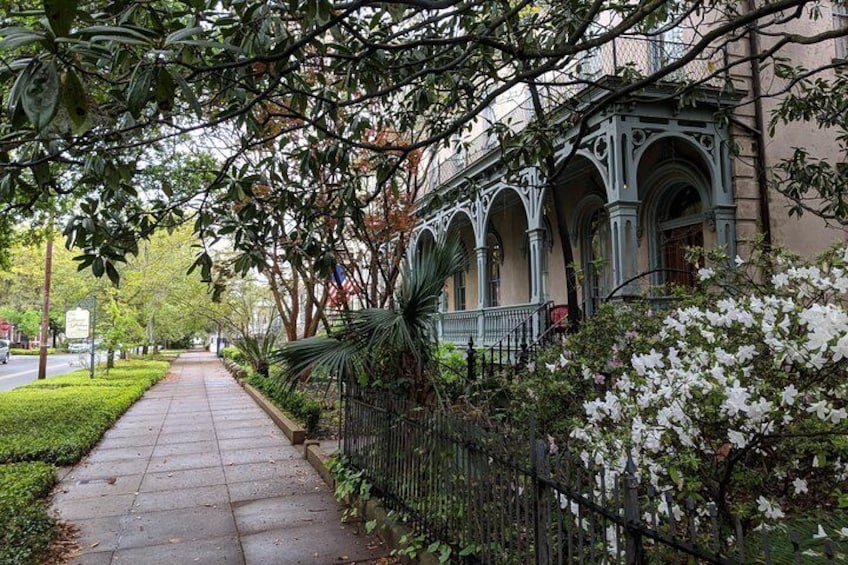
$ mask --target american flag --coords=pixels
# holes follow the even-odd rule
[[[354,289],[354,282],[350,277],[346,276],[344,268],[338,264],[334,269],[334,273],[330,277],[328,297],[328,305],[335,308],[339,308],[347,304],[349,295]]]

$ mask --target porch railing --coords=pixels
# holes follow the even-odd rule
[[[546,110],[554,109],[605,77],[636,76],[648,76],[679,60],[690,46],[681,42],[669,41],[659,38],[629,37],[619,37],[614,40],[585,53],[559,70],[553,71],[541,79],[546,83],[540,90],[542,103]],[[459,175],[469,167],[500,147],[490,131],[484,131],[467,141],[464,149],[438,164],[428,175],[427,184],[428,190],[432,190]],[[724,50],[714,50],[696,58],[663,78],[664,83],[698,82],[710,86],[716,86],[725,78],[712,76],[715,69],[723,69]],[[515,107],[496,120],[514,133],[521,131],[535,116],[529,96],[519,100]]]
[[[517,326],[525,320],[539,308],[540,304],[521,304],[517,305],[441,313],[439,317],[439,336],[441,340],[466,345],[470,338],[477,346],[488,347],[495,344]],[[530,342],[534,341],[538,334],[527,335]]]

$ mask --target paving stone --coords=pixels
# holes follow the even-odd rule
[[[229,493],[225,484],[152,492],[140,492],[136,498],[131,512],[136,513],[185,508],[196,506],[226,506],[229,502]]]
[[[247,565],[280,564],[290,565],[307,564],[327,565],[333,563],[350,563],[376,559],[387,554],[385,548],[375,543],[367,537],[355,535],[352,529],[348,530],[340,526],[333,529],[318,530],[312,525],[305,525],[300,527],[275,530],[244,536],[240,538]]]
[[[124,517],[109,517],[85,519],[76,519],[71,521],[78,530],[75,540],[81,547],[80,553],[114,551],[118,546],[119,537],[123,526],[122,521],[126,518]]]
[[[129,447],[115,447],[105,448],[105,444],[104,446],[91,453],[87,458],[87,462],[91,463],[126,460],[145,459],[150,457],[154,449],[153,445]]]
[[[225,439],[218,439],[218,445],[222,452],[228,452],[245,449],[272,447],[276,447],[281,445],[288,446],[288,439],[281,433],[278,435],[260,435],[252,437]]]
[[[143,474],[117,476],[113,483],[111,479],[104,480],[76,479],[72,471],[57,488],[53,498],[55,502],[68,499],[90,498],[134,493],[138,491],[143,477]]]
[[[216,450],[212,452],[174,455],[152,458],[149,463],[149,472],[169,471],[204,468],[209,467],[220,466],[222,462],[220,453]]]
[[[280,461],[288,459],[302,459],[302,455],[293,446],[280,446],[277,439],[277,445],[245,449],[229,450],[221,450],[221,459],[224,465],[261,462]]]
[[[120,549],[166,544],[172,539],[184,539],[197,540],[236,535],[235,525],[232,513],[228,507],[216,508],[202,506],[189,508],[148,512],[129,515],[118,545]]]
[[[205,565],[239,565],[245,562],[237,539],[233,535],[205,540],[184,540],[175,537],[173,542],[161,545],[119,550],[114,553],[113,564],[162,565],[168,565],[198,563]]]
[[[115,477],[126,474],[138,474],[146,471],[148,464],[148,458],[137,458],[131,460],[109,461],[98,462],[92,463],[86,462],[77,468],[74,473],[77,479],[94,478],[104,478]]]
[[[154,446],[152,454],[153,457],[164,457],[174,455],[185,455],[199,453],[211,452],[217,450],[216,442],[212,440],[200,441],[180,443],[171,443]]]
[[[207,468],[173,471],[166,471],[146,474],[139,491],[148,492],[166,490],[170,490],[222,484],[226,482],[223,470],[220,466]]]
[[[270,463],[266,462],[258,463],[249,463],[237,465],[224,465],[224,471],[226,475],[227,482],[243,482],[249,480],[286,480],[305,472],[315,472],[305,460],[288,460],[284,462],[280,462]]]
[[[260,480],[231,483],[228,486],[231,501],[234,505],[240,502],[272,497],[306,494],[319,491],[329,494],[326,486],[317,474],[304,472],[285,480]]]
[[[266,423],[266,425],[254,427],[243,427],[239,428],[221,427],[216,429],[216,432],[218,440],[233,439],[242,439],[246,438],[274,436],[279,435],[280,438],[285,438],[285,436],[273,423]]]
[[[310,494],[292,495],[249,501],[234,505],[233,512],[239,532],[242,536],[270,530],[298,527],[311,524],[317,528],[333,527],[339,524],[341,518],[337,503],[326,496],[326,492],[316,491]]]
[[[126,515],[131,508],[135,499],[134,493],[115,495],[106,495],[97,497],[64,499],[55,503],[54,508],[60,519],[68,521]]]
[[[76,555],[68,558],[66,562],[70,565],[108,565],[112,563],[113,551],[97,551],[80,555]]]

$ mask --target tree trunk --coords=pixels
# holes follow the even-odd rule
[[[107,370],[112,369],[114,366],[114,357],[115,352],[113,348],[109,348],[107,352]]]
[[[43,290],[43,308],[41,324],[39,361],[38,374],[38,380],[46,379],[47,350],[49,335],[49,323],[50,293],[52,266],[53,245],[52,224],[49,228],[46,245],[45,268],[45,276]]]

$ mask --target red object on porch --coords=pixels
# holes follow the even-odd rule
[[[562,332],[566,332],[568,325],[568,311],[569,313],[568,305],[553,305],[550,311],[550,318],[551,326],[555,331]]]

